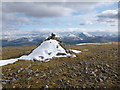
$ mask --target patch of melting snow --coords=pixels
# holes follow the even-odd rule
[[[111,44],[113,43],[110,42],[106,43],[85,43],[75,44],[78,45],[88,45],[86,44],[95,45],[102,45]]]
[[[33,50],[31,54],[27,55],[25,55],[19,58],[19,59],[23,60],[21,59],[26,60],[34,60],[32,59],[40,61],[44,61],[48,59],[50,59],[54,57],[58,57],[57,54],[58,53],[63,53],[66,55],[59,55],[59,57],[63,57],[68,56],[68,52],[67,54],[66,51],[63,49],[65,48],[63,48],[59,45],[58,41],[54,40],[51,39],[51,40],[44,41],[43,43],[34,50]],[[58,47],[59,48],[56,47],[57,45]]]
[[[9,64],[16,63],[14,62],[18,61],[18,58],[14,59],[10,59],[6,60],[0,60],[0,66],[3,66]]]
[[[85,45],[89,43],[81,43],[79,44],[75,44],[78,45]]]
[[[72,52],[77,53],[83,53],[81,51],[77,50],[70,49]]]

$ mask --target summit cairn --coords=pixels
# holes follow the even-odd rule
[[[56,57],[76,57],[75,53],[74,53],[70,50],[66,48],[64,43],[63,43],[59,40],[58,39],[54,33],[52,33],[51,36],[50,36],[44,40],[41,44],[28,55],[21,56],[19,59],[26,60],[33,60],[37,61],[35,60],[40,61],[48,61],[53,58]]]
[[[51,36],[50,36],[46,39],[45,40],[45,41],[48,40],[52,39],[58,41],[61,47],[64,48],[67,53],[74,53],[68,49],[67,48],[65,44],[57,38],[55,33],[52,33]]]
[[[63,42],[59,40],[53,32],[51,35],[52,36],[50,36],[46,39],[45,38],[45,42],[47,40],[54,39],[52,40],[56,40],[61,43]]]
[[[49,37],[45,40],[56,39],[57,39],[55,34],[53,32],[50,37],[49,35]]]

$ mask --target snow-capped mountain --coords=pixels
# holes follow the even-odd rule
[[[79,37],[83,38],[83,39],[91,37],[95,37],[94,36],[86,32],[81,32],[79,35]]]
[[[82,34],[83,34],[87,37],[94,37],[94,36],[86,32],[82,32]]]
[[[72,37],[75,38],[78,37],[74,34],[68,34],[68,37]]]
[[[118,42],[118,35],[114,33],[113,34],[111,33],[95,32],[65,32],[63,33],[56,33],[57,37],[62,41],[67,44],[75,44],[82,43],[86,43],[90,42],[88,43],[97,42]],[[45,37],[49,36],[50,35],[49,33],[45,34],[44,33],[42,34],[43,33],[40,34],[26,35],[27,36],[23,35],[22,37],[22,34],[19,38],[15,36],[17,38],[10,38],[7,36],[6,35],[3,39],[2,37],[0,41],[2,41],[2,46],[16,46],[31,45],[37,45],[45,39]]]

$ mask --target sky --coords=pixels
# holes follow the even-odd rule
[[[3,35],[9,35],[28,34],[36,34],[50,32],[58,33],[61,32],[76,32],[74,31],[81,32],[92,32],[96,31],[109,32],[117,32],[118,30],[118,3],[114,2],[3,2],[2,5],[2,31]]]

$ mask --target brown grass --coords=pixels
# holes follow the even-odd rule
[[[8,87],[12,88],[14,86],[21,88],[27,88],[30,86],[33,88],[39,88],[45,85],[48,85],[50,89],[51,88],[55,88],[62,87],[66,88],[71,87],[77,87],[81,88],[86,87],[88,88],[100,86],[98,87],[114,87],[118,85],[117,83],[119,79],[113,78],[113,72],[117,73],[118,75],[118,43],[111,43],[113,44],[99,45],[74,45],[69,45],[66,47],[73,49],[80,50],[83,52],[76,55],[79,57],[77,57],[71,58],[73,57],[65,58],[54,58],[48,62],[43,62],[23,61],[19,61],[13,64],[7,65],[5,67],[4,65],[2,70],[4,75],[3,78],[3,79],[8,80],[12,79],[10,83],[3,84],[3,87]],[[25,46],[23,47],[4,47],[3,50],[3,59],[6,59],[14,57],[15,58],[19,57],[21,55],[30,53],[30,51],[37,47],[35,46]],[[91,76],[91,71],[89,71],[89,69],[92,70],[92,69],[95,70],[97,65],[99,65],[105,68],[107,68],[107,71],[109,71],[109,74],[106,74],[102,72],[102,71],[98,69],[97,76]],[[100,76],[101,75],[105,75],[108,77],[105,81],[101,82],[96,82],[96,78],[99,78]],[[25,69],[19,73],[17,73],[21,68]],[[107,63],[110,67],[110,69],[106,67],[106,65]],[[88,73],[87,74],[85,68],[88,67],[88,71]],[[88,49],[88,51],[85,51],[85,49]],[[16,78],[16,80],[13,80],[13,78]],[[78,64],[81,62],[83,64]],[[38,74],[38,76],[34,76],[37,74]],[[25,68],[28,68],[26,71]],[[73,69],[76,68],[77,70]],[[73,75],[76,74],[77,76]],[[27,79],[30,78],[31,76],[31,79]],[[29,71],[32,70],[31,72]],[[62,79],[62,83],[61,81]]]

